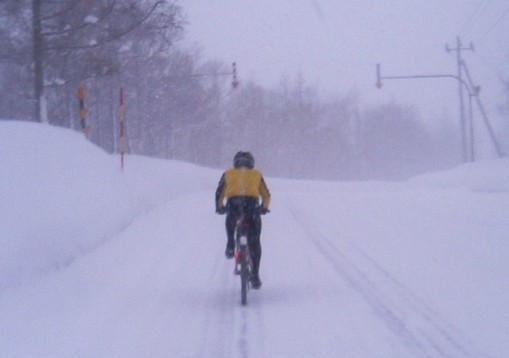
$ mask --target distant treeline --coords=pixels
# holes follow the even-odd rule
[[[293,178],[344,180],[371,179],[399,179],[430,170],[449,166],[460,161],[459,139],[452,129],[445,129],[440,133],[431,133],[423,124],[415,110],[393,103],[369,107],[362,104],[360,97],[346,89],[342,94],[324,96],[298,73],[292,78],[282,77],[277,88],[265,88],[253,82],[243,82],[239,63],[239,87],[233,87],[232,64],[200,58],[199,51],[184,47],[185,25],[182,6],[177,1],[149,0],[136,2],[125,0],[73,0],[61,2],[34,0],[2,0],[0,7],[0,118],[39,121],[79,130],[79,105],[77,93],[80,84],[85,88],[86,123],[89,128],[89,139],[109,152],[118,152],[119,89],[124,88],[128,153],[187,161],[210,167],[222,168],[231,164],[231,159],[237,150],[250,150],[266,175]]]

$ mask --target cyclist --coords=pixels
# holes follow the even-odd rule
[[[257,289],[261,287],[261,281],[259,275],[259,268],[262,251],[261,247],[260,238],[262,228],[260,214],[265,214],[269,212],[270,198],[270,194],[262,175],[258,170],[254,169],[254,156],[249,152],[244,152],[240,151],[234,156],[233,163],[233,167],[224,172],[220,180],[215,194],[216,204],[216,213],[221,214],[227,214],[225,223],[227,236],[227,244],[225,252],[226,258],[231,259],[234,255],[234,238],[236,222],[241,213],[252,215],[254,226],[251,230],[248,243],[253,263],[253,274],[251,278],[251,283],[253,288]]]

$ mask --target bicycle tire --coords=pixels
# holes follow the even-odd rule
[[[240,259],[240,263],[241,269],[240,267],[241,285],[241,304],[246,306],[247,302],[247,295],[249,280],[249,273],[247,259],[247,251],[246,246],[242,245],[240,249],[241,255]]]

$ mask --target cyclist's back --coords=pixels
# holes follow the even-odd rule
[[[262,285],[258,274],[259,264],[261,257],[261,247],[260,243],[261,225],[260,213],[263,214],[268,212],[270,201],[270,194],[261,173],[254,169],[254,159],[250,152],[238,152],[235,156],[233,161],[234,167],[224,172],[219,182],[216,192],[216,212],[220,214],[227,214],[226,223],[227,238],[228,240],[225,252],[227,258],[232,258],[234,251],[234,235],[236,222],[241,215],[247,215],[252,216],[254,225],[250,233],[250,240],[249,245],[253,260],[254,277],[253,280],[253,287],[258,288]]]
[[[236,197],[251,198],[255,199],[256,205],[257,207],[260,196],[263,200],[262,204],[267,210],[270,200],[270,195],[260,172],[254,168],[242,167],[235,167],[226,171],[225,171],[219,183],[216,193],[216,206],[221,207],[225,199],[228,201]]]

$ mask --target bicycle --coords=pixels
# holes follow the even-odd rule
[[[241,305],[247,305],[247,293],[251,287],[251,281],[253,273],[253,261],[250,250],[250,234],[251,236],[253,226],[256,225],[256,217],[260,215],[264,215],[270,211],[266,210],[262,210],[261,207],[257,207],[254,212],[248,213],[243,212],[236,221],[235,234],[235,243],[234,260],[235,264],[234,273],[240,276],[241,282]]]
[[[241,283],[241,305],[247,305],[247,292],[250,288],[250,281],[253,269],[253,263],[249,248],[249,233],[250,227],[254,224],[252,218],[246,215],[243,215],[237,220],[235,232],[235,251],[234,255],[235,263],[234,274],[240,275]]]

